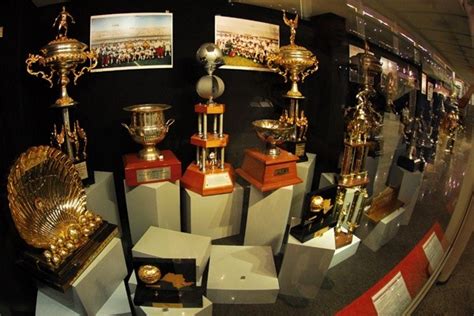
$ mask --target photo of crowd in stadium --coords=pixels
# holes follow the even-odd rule
[[[215,16],[215,44],[223,51],[224,55],[225,65],[221,68],[266,71],[270,71],[266,66],[266,59],[269,54],[278,52],[279,48],[279,26],[277,25],[244,19],[220,16]]]
[[[98,59],[98,65],[93,71],[95,72],[134,69],[157,68],[172,68],[173,64],[172,13],[131,13],[129,14],[119,14],[92,16],[91,19],[90,42],[90,46],[93,51],[97,53]]]

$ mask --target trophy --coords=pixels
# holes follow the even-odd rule
[[[296,166],[297,156],[277,147],[279,145],[288,140],[294,131],[294,126],[275,120],[264,119],[255,121],[252,124],[258,137],[266,143],[266,150],[263,152],[256,148],[246,149],[242,167],[236,170],[239,175],[257,188],[263,192],[277,189],[286,186],[301,183],[301,179],[297,177]]]
[[[315,56],[308,50],[304,47],[295,44],[296,30],[298,26],[298,14],[293,21],[287,18],[284,10],[283,12],[283,19],[286,25],[290,27],[291,34],[290,37],[290,44],[285,46],[280,47],[278,54],[272,54],[267,59],[267,66],[272,70],[283,76],[286,83],[290,79],[292,83],[291,88],[283,97],[289,98],[289,109],[284,111],[279,120],[294,127],[291,137],[285,142],[285,148],[297,156],[299,161],[307,161],[306,150],[306,133],[308,129],[308,120],[305,115],[303,107],[298,103],[305,98],[298,88],[298,82],[303,82],[306,77],[315,72],[318,68],[318,62]]]
[[[86,208],[86,194],[79,175],[68,156],[59,150],[48,146],[41,146],[30,148],[20,156],[10,170],[7,187],[9,204],[13,221],[20,235],[28,246],[21,252],[19,264],[29,271],[42,282],[58,290],[65,292],[93,260],[118,233],[116,226],[108,223]]]
[[[145,147],[137,154],[133,153],[124,155],[123,159],[125,171],[125,180],[128,186],[136,186],[140,184],[153,182],[168,181],[174,182],[181,177],[181,163],[170,150],[159,151],[155,146],[165,138],[170,126],[174,123],[174,119],[165,120],[164,111],[169,109],[172,106],[161,104],[140,104],[123,108],[131,114],[131,121],[130,125],[123,123],[122,124],[128,131],[133,140]]]
[[[222,52],[214,43],[205,43],[200,46],[196,54],[196,58],[205,68],[207,75],[201,77],[196,86],[196,90],[199,96],[207,100],[207,103],[199,103],[195,105],[194,109],[198,117],[198,132],[191,137],[191,144],[196,146],[196,158],[194,162],[189,165],[181,180],[182,185],[186,188],[203,196],[213,195],[233,192],[234,184],[234,174],[232,166],[225,162],[225,148],[228,144],[229,140],[229,136],[223,133],[223,128],[225,105],[220,103],[216,103],[215,99],[222,95],[224,91],[224,82],[212,73],[224,63]]]
[[[51,107],[61,109],[63,121],[59,129],[55,125],[51,134],[51,145],[67,153],[78,170],[84,184],[89,184],[93,183],[93,174],[89,172],[86,160],[87,158],[87,137],[86,133],[77,120],[71,123],[69,109],[78,103],[69,96],[67,91],[67,87],[70,81],[69,77],[72,76],[75,85],[78,79],[86,72],[97,66],[97,56],[92,52],[87,50],[87,45],[75,39],[67,37],[68,27],[68,21],[75,23],[74,18],[66,11],[65,6],[53,23],[53,27],[57,26],[57,35],[55,39],[42,48],[39,55],[30,54],[26,61],[28,73],[48,81],[51,87],[53,87],[53,81],[57,76],[57,81],[60,86],[60,96]],[[35,70],[33,69],[35,64],[47,69],[49,71]],[[86,64],[79,69],[78,66]]]
[[[445,152],[452,153],[457,133],[461,126],[459,122],[459,110],[458,106],[457,97],[454,92],[450,97],[450,108],[446,113],[444,117],[441,125],[443,130],[446,135],[446,145]]]
[[[373,144],[369,139],[370,135],[380,126],[381,116],[373,109],[370,98],[376,93],[372,85],[375,76],[381,73],[381,63],[369,52],[367,42],[365,48],[365,52],[356,55],[354,63],[358,66],[359,72],[362,76],[363,88],[356,96],[358,101],[355,107],[347,109],[345,114],[346,128],[344,143],[344,150],[340,175],[338,182],[338,191],[336,199],[335,212],[337,223],[335,230],[336,244],[338,248],[343,246],[352,242],[352,235],[359,224],[363,213],[368,195],[367,191],[365,187],[369,182],[367,170],[365,170],[366,159],[370,148]]]

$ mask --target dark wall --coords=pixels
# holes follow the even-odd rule
[[[138,151],[140,147],[134,143],[120,123],[129,121],[129,116],[122,108],[129,105],[148,102],[168,103],[174,107],[165,114],[176,121],[160,148],[174,150],[185,169],[194,157],[194,147],[189,144],[189,138],[197,130],[193,105],[201,100],[195,91],[195,83],[205,72],[195,60],[195,52],[202,43],[214,41],[214,15],[223,15],[279,24],[281,45],[289,43],[289,28],[283,23],[281,12],[247,5],[231,4],[224,0],[193,1],[189,0],[176,1],[122,0],[109,1],[76,0],[67,4],[68,11],[74,16],[76,24],[70,26],[68,35],[89,44],[90,15],[136,12],[163,12],[167,10],[173,13],[173,41],[174,65],[172,69],[130,70],[87,74],[80,78],[77,86],[70,86],[69,94],[80,103],[75,112],[88,134],[90,162],[94,169],[114,172],[122,224],[125,229],[123,239],[127,253],[131,246],[122,184],[123,170],[121,158],[123,154]],[[38,53],[40,48],[56,35],[51,25],[62,7],[58,5],[36,8],[27,0],[7,0],[0,3],[0,25],[5,26],[5,37],[0,40],[1,89],[0,128],[2,152],[0,163],[0,245],[4,253],[0,262],[0,283],[9,285],[9,290],[0,296],[0,313],[7,313],[6,306],[12,311],[34,311],[36,290],[33,281],[20,273],[13,263],[16,251],[24,244],[17,234],[10,217],[5,190],[8,169],[18,155],[32,145],[47,144],[52,124],[59,114],[49,107],[59,95],[58,87],[50,89],[45,81],[27,75],[24,62],[29,53]],[[317,153],[317,171],[335,171],[342,144],[343,124],[342,116],[347,88],[347,72],[339,66],[347,65],[348,51],[344,19],[330,14],[300,22],[296,42],[314,52],[320,61],[320,69],[299,86],[306,98],[305,104],[310,122],[308,151]],[[214,73],[224,80],[227,89],[218,101],[226,104],[225,132],[231,135],[226,158],[236,167],[240,166],[244,148],[261,145],[251,128],[251,121],[262,118],[278,118],[285,101],[281,96],[289,87],[278,74],[266,72],[218,70]],[[273,103],[273,108],[252,107],[251,104],[266,99]]]

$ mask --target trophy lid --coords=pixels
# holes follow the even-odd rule
[[[170,105],[164,104],[160,104],[149,103],[145,104],[140,104],[128,106],[123,108],[123,110],[131,112],[158,112],[170,109],[171,107]]]

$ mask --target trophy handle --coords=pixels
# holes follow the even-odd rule
[[[314,65],[311,67],[305,70],[302,74],[301,78],[301,82],[304,82],[304,79],[311,74],[317,71],[318,69],[318,63],[319,62],[315,61]]]
[[[87,66],[82,67],[80,71],[72,70],[72,72],[74,76],[74,85],[76,85],[78,78],[82,76],[86,71],[90,71],[97,66],[98,63],[97,54],[91,51],[86,51],[88,52],[84,52],[84,53],[89,61],[89,65]]]
[[[272,56],[269,56],[267,59],[267,67],[274,72],[278,73],[279,75],[283,76],[285,84],[287,81],[287,77],[288,69],[285,68],[284,72],[280,67],[276,66],[275,65],[275,60],[279,57],[276,55]]]
[[[166,131],[168,131],[170,126],[175,122],[175,119],[170,119],[165,123],[166,129]]]
[[[130,128],[127,124],[123,123],[121,123],[122,126],[126,128],[129,133],[129,134],[133,136],[133,134]]]
[[[26,62],[27,66],[27,72],[32,75],[43,79],[49,82],[51,88],[53,87],[53,83],[52,79],[55,72],[53,69],[50,69],[50,73],[48,74],[42,71],[34,71],[33,68],[33,64],[39,62],[40,65],[44,65],[44,60],[42,56],[38,55],[29,54],[29,55],[25,62]]]

